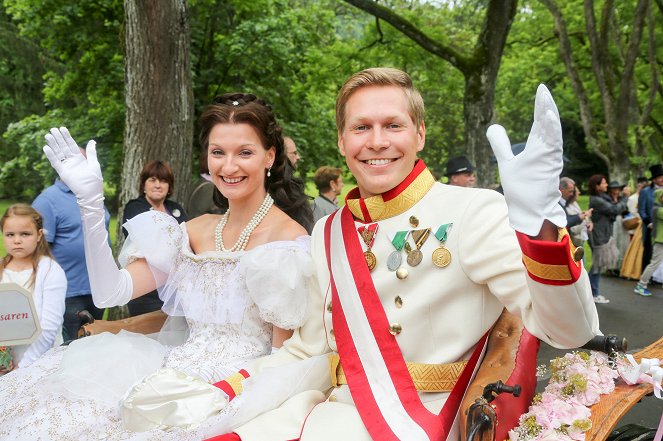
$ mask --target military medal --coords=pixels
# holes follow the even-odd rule
[[[375,255],[371,250],[373,243],[374,243],[378,228],[378,224],[374,223],[367,226],[360,226],[357,230],[367,247],[367,250],[363,252],[369,271],[372,271],[376,267],[377,263],[377,259]]]
[[[433,264],[439,268],[443,268],[447,266],[451,261],[451,254],[448,249],[444,247],[444,244],[447,239],[447,236],[452,227],[453,223],[444,224],[439,227],[435,233],[435,237],[440,241],[440,247],[436,248],[433,252],[432,257]]]
[[[401,250],[406,243],[409,231],[398,231],[391,240],[392,245],[397,249],[389,254],[387,261],[387,267],[389,271],[395,271],[401,266],[402,260]]]
[[[419,230],[412,230],[411,235],[415,243],[416,250],[411,248],[408,243],[406,250],[408,251],[407,260],[408,264],[413,267],[419,265],[423,258],[423,254],[420,250],[423,245],[429,236],[431,229],[429,228]]]

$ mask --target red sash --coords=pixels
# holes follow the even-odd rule
[[[477,368],[479,359],[485,347],[487,334],[482,337],[438,416],[430,412],[423,406],[395,337],[389,333],[389,323],[366,264],[350,210],[345,207],[329,217],[325,225],[325,249],[330,275],[332,295],[333,325],[338,351],[354,402],[365,426],[373,440],[446,440],[451,429],[467,387]]]

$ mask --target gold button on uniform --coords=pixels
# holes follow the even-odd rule
[[[389,328],[390,335],[391,334],[395,336],[401,333],[402,329],[402,326],[398,323],[392,323]]]
[[[330,395],[328,399],[329,402],[337,402],[337,397],[334,395]]]
[[[327,311],[331,313],[332,311],[332,304],[330,301],[327,306]]]
[[[409,222],[412,227],[415,228],[419,225],[419,221],[417,217],[415,216],[410,216],[409,218]]]
[[[409,274],[407,269],[403,267],[401,267],[396,271],[396,275],[398,279],[402,280],[408,277]]]
[[[578,247],[577,247],[573,254],[573,260],[576,262],[580,261],[583,257],[584,255],[584,248],[580,246]]]
[[[329,332],[329,334],[333,339],[334,337],[334,331],[332,328]]]
[[[396,296],[395,301],[394,299],[395,305],[396,307],[400,309],[403,305],[403,301],[401,297],[400,296]]]

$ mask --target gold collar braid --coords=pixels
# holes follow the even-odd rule
[[[363,222],[374,222],[389,218],[400,214],[406,211],[416,204],[430,189],[435,182],[435,179],[422,160],[418,160],[413,170],[404,181],[393,189],[381,194],[364,199],[360,198],[358,188],[353,189],[346,197],[346,205],[357,219]]]

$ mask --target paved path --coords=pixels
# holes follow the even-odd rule
[[[636,352],[657,340],[663,335],[663,288],[659,285],[649,285],[654,296],[644,297],[632,293],[636,282],[613,277],[602,277],[600,284],[600,292],[612,301],[607,304],[597,304],[600,321],[600,326],[603,334],[613,334],[627,338],[630,353]],[[634,423],[653,428],[657,427],[663,411],[663,400],[659,400],[653,397],[646,397],[629,412],[618,425]],[[538,358],[538,365],[547,364],[550,359],[563,355],[566,351],[557,350],[543,343]],[[545,380],[538,384],[541,391],[545,386]]]

